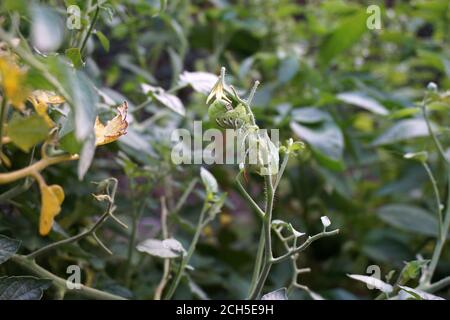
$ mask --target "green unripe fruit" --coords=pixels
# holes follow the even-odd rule
[[[217,115],[216,120],[219,126],[224,127],[222,128],[236,129],[240,128],[246,124],[250,124],[250,120],[244,105],[240,104],[234,109]]]
[[[227,103],[223,101],[216,101],[210,105],[208,109],[208,114],[210,121],[215,122],[218,117],[224,114],[228,111],[227,107]]]

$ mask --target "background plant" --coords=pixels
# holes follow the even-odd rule
[[[252,101],[252,109],[259,128],[280,128],[282,142],[292,137],[305,143],[305,150],[292,157],[278,186],[273,208],[277,220],[288,221],[297,230],[310,234],[321,233],[320,217],[328,216],[340,235],[316,242],[299,254],[296,268],[287,262],[273,265],[263,289],[264,293],[287,286],[291,300],[311,298],[307,290],[291,290],[299,284],[328,299],[379,298],[380,290],[371,290],[345,275],[365,275],[369,265],[379,265],[383,281],[395,288],[394,298],[402,286],[420,290],[422,266],[429,266],[436,248],[442,245],[430,283],[440,283],[433,295],[448,298],[448,288],[444,280],[449,274],[449,255],[442,237],[449,231],[439,228],[438,197],[443,206],[442,216],[445,220],[448,178],[445,156],[448,162],[449,12],[447,0],[405,2],[380,0],[382,29],[366,29],[366,1],[266,1],[224,2],[167,1],[161,8],[159,1],[33,1],[2,1],[1,47],[16,56],[19,68],[7,73],[20,79],[23,70],[27,72],[23,88],[50,90],[65,98],[66,104],[48,104],[46,112],[25,101],[26,113],[10,104],[1,136],[8,137],[13,114],[44,124],[45,112],[58,126],[65,117],[73,119],[56,139],[68,154],[80,154],[80,160],[61,163],[46,168],[42,173],[47,184],[64,187],[65,198],[52,230],[45,239],[38,234],[38,219],[41,207],[40,190],[32,177],[1,186],[0,233],[10,239],[22,240],[18,254],[25,255],[80,233],[94,224],[105,207],[92,196],[97,187],[89,182],[114,177],[118,179],[115,216],[128,226],[127,230],[109,218],[96,233],[114,255],[110,255],[89,236],[36,258],[36,263],[53,274],[65,278],[67,265],[78,264],[83,270],[82,284],[126,298],[153,299],[167,269],[165,260],[136,251],[136,245],[147,239],[164,239],[173,236],[186,248],[190,245],[207,192],[195,180],[201,175],[198,166],[173,166],[170,161],[170,132],[179,127],[191,129],[192,120],[203,120],[206,128],[218,125],[209,120],[205,101],[223,65],[229,70],[227,79],[242,97],[254,80],[261,82]],[[221,191],[228,195],[220,214],[199,235],[196,248],[182,277],[173,298],[242,298],[248,296],[260,232],[259,217],[235,182],[238,167],[212,166],[207,168],[217,180]],[[128,131],[118,142],[98,147],[93,158],[93,142],[96,114],[106,124],[122,101],[128,101]],[[13,172],[39,160],[43,139],[27,145],[2,139],[2,173]],[[68,4],[78,4],[81,10],[81,30],[65,30]],[[258,205],[264,204],[263,183],[253,174],[249,183],[242,183]],[[437,149],[422,112],[425,89],[430,82],[437,83],[437,92],[427,94],[426,107],[429,122],[444,152]],[[11,259],[1,264],[0,273],[9,277],[29,274]],[[37,27],[62,32],[49,44],[32,32]],[[273,237],[275,252],[282,253],[287,244]],[[58,298],[53,286],[43,292],[45,298]],[[408,159],[403,156],[426,152],[426,170],[421,156]],[[161,224],[162,211],[167,211],[167,236]],[[170,275],[175,273],[180,259],[170,260]],[[274,237],[283,225],[283,232],[291,230],[282,224],[273,227]],[[420,294],[402,294],[404,298],[420,298]],[[178,202],[190,187],[189,197]]]

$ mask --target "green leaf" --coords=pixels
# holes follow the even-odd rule
[[[286,83],[292,79],[297,73],[299,69],[299,61],[298,57],[294,56],[288,56],[288,57],[282,60],[278,69],[278,75],[277,77],[279,82],[282,84]]]
[[[138,251],[147,253],[153,256],[164,258],[176,258],[185,255],[186,251],[185,250],[180,242],[174,239],[167,239],[162,241],[157,239],[147,239],[141,243],[136,247]]]
[[[294,133],[302,140],[306,141],[310,146],[315,156],[319,162],[331,169],[338,170],[343,168],[342,159],[344,144],[344,139],[341,131],[329,114],[323,111],[312,108],[303,108],[295,110],[293,114],[293,119],[298,121],[291,121],[290,126]]]
[[[17,252],[20,246],[20,241],[12,239],[2,235],[0,235],[0,264],[4,263],[5,262]]]
[[[40,116],[35,114],[27,117],[23,117],[15,113],[12,118],[8,124],[8,135],[13,143],[25,152],[29,152],[30,149],[37,144],[43,141],[47,138],[49,132],[49,128],[44,119]]]
[[[95,34],[99,40],[103,48],[106,52],[109,52],[110,48],[110,43],[109,39],[100,31],[98,29],[95,33]]]
[[[75,132],[71,130],[71,132],[63,136],[59,141],[59,142],[61,149],[72,154],[76,154],[79,153],[83,145],[79,142],[77,140],[75,136]]]
[[[206,169],[202,167],[201,168],[200,173],[202,181],[208,194],[214,194],[218,192],[218,185],[217,181],[213,175]]]
[[[52,57],[48,59],[47,63],[51,72],[55,75],[68,95],[69,95],[71,111],[74,113],[75,134],[78,141],[83,142],[89,137],[94,134],[94,124],[97,113],[96,109],[96,105],[99,99],[99,96],[92,83],[83,72],[72,68],[63,60]]]
[[[364,8],[360,8],[362,10],[351,16],[344,18],[340,23],[335,30],[332,31],[325,39],[320,48],[319,57],[320,61],[324,64],[327,64],[335,57],[351,47],[360,40],[362,36],[367,30],[366,23],[367,15]]]
[[[438,227],[438,223],[436,218],[423,209],[414,206],[401,204],[392,204],[390,205],[386,205],[378,209],[376,213],[378,217],[388,224],[403,230],[429,236],[437,237]]]
[[[374,141],[372,142],[372,146],[378,146],[391,144],[410,139],[421,137],[425,137],[429,135],[428,129],[425,121],[421,119],[407,119],[398,122],[381,135]]]
[[[348,274],[347,276],[355,280],[362,282],[379,290],[385,293],[389,293],[393,291],[393,287],[389,284],[388,284],[383,281],[372,276],[359,275],[353,274]]]
[[[80,155],[80,159],[78,162],[78,177],[81,181],[88,170],[93,160],[95,152],[96,146],[95,142],[95,138],[96,137],[92,136],[90,138],[85,141],[81,150]]]
[[[65,52],[66,57],[71,61],[74,67],[78,69],[84,66],[84,63],[82,59],[81,53],[79,49],[80,48],[69,48],[71,49],[67,49]]]
[[[357,106],[372,112],[373,113],[381,115],[388,115],[389,111],[382,105],[374,99],[362,93],[358,92],[344,92],[337,95],[337,98],[343,102]]]
[[[402,270],[401,275],[403,280],[407,281],[411,279],[415,279],[418,278],[423,267],[427,265],[429,262],[429,260],[414,260],[406,263],[405,267]],[[405,283],[407,282],[402,282]]]
[[[185,114],[185,109],[181,101],[177,96],[170,94],[166,92],[162,88],[158,87],[154,87],[150,85],[146,84],[142,84],[142,89],[144,94],[148,94],[154,98],[158,102],[162,105],[168,107],[168,108],[182,116],[186,115]]]
[[[33,46],[41,52],[48,53],[57,51],[62,43],[64,35],[64,26],[62,20],[55,10],[47,6],[39,5],[33,5],[32,10],[31,38]]]
[[[282,288],[277,290],[276,290],[266,294],[261,297],[261,300],[288,300],[286,288]]]
[[[43,290],[47,289],[51,285],[52,281],[45,279],[39,279],[34,277],[22,276],[17,277],[4,277],[0,278],[0,300],[40,300],[43,294]]]
[[[181,85],[189,85],[196,91],[205,95],[208,95],[211,91],[218,79],[217,75],[211,73],[203,72],[192,72],[184,71],[180,76],[180,81],[179,81]]]

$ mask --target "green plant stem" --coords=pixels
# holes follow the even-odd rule
[[[265,242],[264,237],[264,226],[262,226],[261,229],[256,258],[256,260],[253,271],[251,282],[248,293],[248,296],[250,296],[254,290],[257,282],[260,275],[262,262],[263,261],[264,253],[264,246]]]
[[[427,126],[428,131],[437,149],[440,156],[443,160],[444,162],[448,163],[448,161],[445,155],[445,152],[434,131],[432,128],[428,115],[426,108],[425,99],[424,100],[421,107],[423,115],[424,118]]]
[[[170,275],[170,259],[166,258],[165,260],[164,258],[163,275],[159,283],[156,289],[155,288],[154,300],[160,300],[165,287]],[[169,238],[169,234],[167,224],[167,219],[168,211],[165,198],[164,196],[160,198],[161,208],[161,217],[160,222],[161,220],[162,240]]]
[[[244,171],[240,171],[237,176],[236,179],[237,184],[239,189],[244,196],[257,213],[262,219],[264,217],[265,213],[253,199],[248,193],[245,189],[240,180],[242,176],[243,172]]]
[[[273,261],[271,230],[272,213],[273,209],[274,191],[271,174],[264,176],[266,192],[266,201],[265,214],[263,218],[264,247],[264,260],[262,269],[253,291],[250,294],[248,298],[252,300],[258,298],[261,293],[270,271]]]
[[[442,209],[442,204],[439,193],[437,182],[429,166],[426,162],[423,162],[422,164],[427,173],[430,180],[432,184],[433,190],[435,197],[436,204],[438,217],[438,236],[440,237],[442,236],[443,228],[442,229],[443,224]]]
[[[275,191],[278,187],[279,183],[280,182],[283,175],[286,167],[289,160],[290,153],[287,153],[286,154],[284,157],[278,173],[276,179],[274,186]]]
[[[436,243],[431,260],[425,279],[425,283],[430,283],[434,274],[447,238],[448,231],[450,226],[450,192],[448,192],[447,198],[445,215],[441,231]],[[450,188],[450,164],[446,163],[447,169],[447,183]]]
[[[101,227],[101,226],[109,217],[113,217],[114,199],[117,186],[117,182],[113,189],[111,196],[111,200],[108,204],[108,206],[106,210],[98,220],[92,227],[85,231],[79,234],[69,238],[50,244],[27,255],[26,258],[33,260],[39,256],[50,251],[55,249],[61,246],[76,242],[90,235],[94,235],[96,230]],[[103,242],[102,244],[96,236],[94,237],[100,246],[104,247]]]
[[[444,246],[447,238],[447,234],[450,226],[450,192],[448,192],[446,204],[446,208],[444,216],[442,218],[443,220],[430,263],[427,273],[424,279],[424,284],[430,284],[432,279],[441,255]],[[422,104],[422,109],[423,115],[427,125],[428,131],[431,137],[440,156],[444,162],[446,166],[447,176],[447,184],[450,188],[450,163],[446,157],[445,152],[432,127],[427,113],[426,106],[426,96]]]
[[[284,261],[293,255],[303,251],[308,247],[315,241],[321,238],[336,235],[339,233],[339,229],[334,229],[336,230],[328,231],[324,231],[320,233],[313,236],[308,237],[308,238],[303,244],[279,257],[271,259],[273,263],[279,263]]]
[[[185,268],[188,264],[194,252],[203,228],[205,225],[205,215],[207,211],[207,202],[205,202],[200,215],[197,226],[196,231],[192,240],[186,256],[182,258],[182,261],[180,262],[180,266],[176,275],[167,293],[164,297],[165,300],[171,299],[173,296],[178,286],[182,276]]]
[[[58,289],[66,291],[67,290],[66,279],[61,278],[48,271],[40,266],[33,260],[21,255],[14,255],[10,260],[23,268],[29,272],[43,279],[49,279],[53,281],[53,285],[55,285]],[[70,292],[72,292],[87,299],[106,300],[127,300],[120,296],[99,290],[80,284],[80,289],[74,289]]]
[[[419,287],[419,289],[423,289],[422,290],[427,292],[432,293],[436,292],[450,285],[450,276],[448,276],[432,284],[425,286],[422,288]]]
[[[132,216],[132,222],[131,233],[129,242],[128,247],[127,258],[125,270],[125,282],[129,287],[134,269],[132,265],[133,258],[136,244],[137,232],[139,224],[140,219],[146,206],[146,202],[142,200],[142,202],[138,209],[135,209]]]
[[[80,52],[82,55],[84,51],[88,40],[96,23],[98,16],[100,8],[101,7],[97,5],[94,14],[94,16],[87,32],[84,37],[82,44],[80,48]]]

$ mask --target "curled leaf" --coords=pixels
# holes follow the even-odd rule
[[[128,122],[126,121],[128,106],[126,100],[123,104],[118,107],[118,115],[111,120],[107,122],[106,126],[101,123],[98,116],[95,123],[96,146],[107,144],[117,140],[121,136],[125,134],[128,126]]]
[[[48,114],[48,104],[60,104],[65,102],[64,98],[50,91],[38,90],[34,90],[28,99],[33,105],[35,109],[37,114],[43,118],[49,127],[54,127],[55,125],[53,121]]]
[[[23,110],[25,106],[24,103],[28,95],[28,91],[25,85],[25,81],[26,71],[20,68],[13,57],[9,55],[0,55],[0,82],[3,88],[5,96],[9,99],[10,103],[19,110]]]
[[[58,185],[54,185],[48,186],[45,183],[40,185],[41,195],[41,207],[40,218],[39,233],[43,236],[47,235],[50,231],[53,225],[54,220],[55,216],[59,214],[61,210],[61,205],[64,200],[64,191],[62,187]]]

